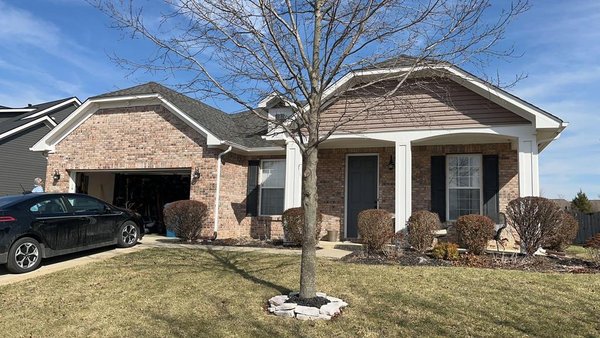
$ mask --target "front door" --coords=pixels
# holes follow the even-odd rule
[[[368,209],[373,209],[377,208],[378,190],[378,157],[375,155],[357,155],[348,157],[347,166],[347,198],[346,231],[346,238],[358,238],[357,216],[359,212]]]

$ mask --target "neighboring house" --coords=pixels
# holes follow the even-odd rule
[[[360,210],[377,207],[395,213],[395,229],[403,229],[412,211],[423,209],[436,211],[445,222],[455,220],[459,215],[471,213],[484,214],[496,219],[509,201],[520,196],[539,195],[538,154],[567,127],[562,120],[489,84],[454,66],[442,64],[432,65],[413,75],[407,87],[378,107],[378,112],[345,125],[320,147],[318,170],[319,207],[324,216],[323,229],[339,229],[341,238],[357,238],[356,218]],[[90,98],[70,116],[34,146],[32,150],[47,153],[46,190],[51,191],[83,191],[122,205],[136,205],[144,211],[159,210],[164,203],[181,197],[200,200],[209,206],[220,237],[255,236],[282,236],[280,214],[287,208],[300,206],[302,157],[295,143],[281,134],[268,132],[268,124],[250,113],[227,114],[155,83],[142,85]],[[358,109],[373,100],[373,90],[347,91],[368,77],[406,71],[407,67],[395,66],[390,68],[354,71],[341,79],[327,91],[327,97],[338,97],[328,102],[322,125],[324,129],[339,119],[340,114]],[[273,117],[291,112],[280,97],[272,94],[258,106]],[[51,184],[54,170],[60,171],[61,179]],[[220,155],[225,163],[219,166]]]
[[[0,195],[17,194],[24,192],[21,186],[29,192],[33,186],[33,178],[38,177],[45,177],[47,160],[42,154],[28,150],[81,104],[77,98],[72,97],[60,100],[32,105],[22,108],[11,108],[0,106]]]

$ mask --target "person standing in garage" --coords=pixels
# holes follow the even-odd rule
[[[31,192],[34,193],[42,193],[44,192],[44,188],[42,186],[42,179],[38,177],[37,176],[34,180],[34,187]]]

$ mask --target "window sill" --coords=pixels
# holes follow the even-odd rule
[[[276,221],[280,221],[282,220],[282,216],[280,215],[258,215],[260,216],[255,216],[257,220],[265,220]]]

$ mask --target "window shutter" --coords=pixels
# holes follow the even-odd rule
[[[498,217],[499,213],[499,163],[497,155],[483,155],[483,162],[483,214],[489,217],[498,224],[499,221]]]
[[[442,222],[446,222],[446,171],[445,156],[431,156],[431,211],[438,214]]]
[[[246,209],[246,216],[258,216],[258,203],[259,193],[258,178],[260,162],[261,161],[255,160],[248,162],[247,188]]]

